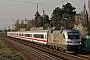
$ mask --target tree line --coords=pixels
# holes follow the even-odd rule
[[[57,7],[53,10],[50,20],[49,17],[47,14],[42,15],[37,11],[34,16],[35,16],[34,19],[30,20],[28,20],[26,24],[23,19],[20,24],[20,20],[18,18],[16,21],[14,25],[15,26],[15,30],[20,30],[20,28],[24,28],[24,29],[28,30],[33,27],[44,27],[42,28],[47,29],[49,27],[55,27],[56,29],[60,29],[61,27],[65,28],[74,27],[75,21],[75,17],[76,13],[75,9],[77,9],[71,5],[71,4],[67,2],[66,4],[61,7],[63,8]]]

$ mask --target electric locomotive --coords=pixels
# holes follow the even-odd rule
[[[68,29],[66,30],[60,30],[50,31],[48,34],[48,45],[51,45],[53,48],[58,49],[70,50],[74,50],[72,51],[76,50],[81,49],[81,35],[79,31],[78,30],[74,30]]]

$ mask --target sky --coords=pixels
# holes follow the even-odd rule
[[[72,4],[72,6],[76,8],[76,12],[79,13],[83,10],[83,6],[85,2],[87,8],[88,10],[88,0],[0,0],[0,29],[2,29],[2,30],[6,28],[7,30],[9,25],[12,30],[13,25],[17,19],[24,20],[25,20],[25,18],[29,20],[32,19],[34,19],[34,16],[37,10],[37,2],[38,4],[38,10],[41,15],[43,15],[43,10],[45,10],[45,14],[47,14],[50,18],[53,11],[55,8],[55,7],[59,7],[62,8],[62,5],[66,4],[68,2]]]

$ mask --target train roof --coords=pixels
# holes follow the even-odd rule
[[[68,32],[79,32],[79,30],[71,29],[67,29],[62,31],[65,32],[65,31]]]
[[[79,32],[79,30],[69,29],[65,29],[67,30],[36,30],[26,31],[22,31],[12,32],[15,33],[34,33],[32,32],[37,33],[48,33],[46,32],[53,33],[58,33],[71,32]]]
[[[24,31],[27,33],[33,33],[31,32],[38,33],[46,33],[50,30],[34,30],[30,31]]]
[[[38,33],[45,33],[49,31],[50,30],[33,30],[29,31],[20,31],[8,32],[9,33],[33,33],[31,32]]]

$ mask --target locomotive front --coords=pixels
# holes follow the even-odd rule
[[[77,30],[66,30],[64,34],[65,34],[66,38],[67,48],[67,50],[76,50],[81,49],[81,35],[79,31]]]

